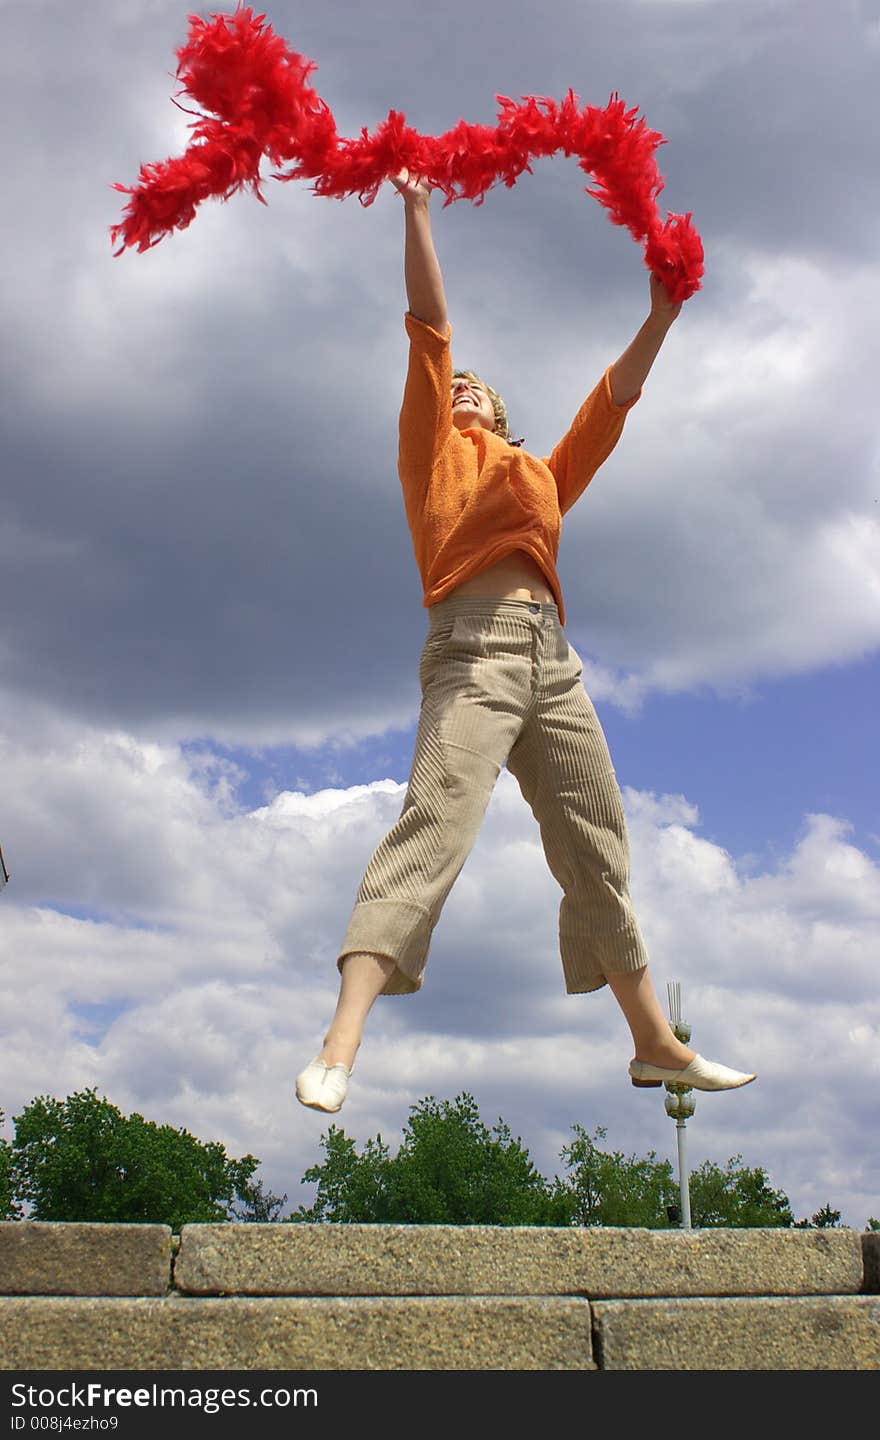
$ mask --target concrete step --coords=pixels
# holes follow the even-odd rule
[[[0,1222],[0,1369],[334,1370],[880,1369],[880,1235],[851,1231],[739,1230],[668,1231],[523,1227],[251,1224],[186,1225],[177,1238],[167,1226],[25,1222]]]
[[[191,1225],[184,1227],[174,1269],[174,1287],[183,1294],[421,1295],[478,1294],[494,1295],[577,1294],[593,1298],[857,1294],[863,1287],[864,1263],[860,1232],[846,1230],[796,1231],[779,1229],[671,1231],[624,1228],[474,1227],[383,1225]]]
[[[600,1301],[592,1305],[597,1365],[604,1370],[880,1370],[880,1299],[867,1296],[771,1297],[709,1299]]]
[[[21,1221],[0,1223],[0,1295],[163,1296],[172,1287],[173,1239],[170,1227],[157,1224],[111,1224]]]
[[[590,1305],[584,1299],[552,1297],[481,1297],[223,1298],[199,1299],[174,1296],[167,1298],[0,1298],[0,1351],[5,1369],[339,1370],[593,1369]]]

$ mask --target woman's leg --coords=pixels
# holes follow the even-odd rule
[[[649,976],[648,967],[633,972],[606,972],[607,981],[625,1017],[633,1038],[635,1059],[655,1066],[673,1069],[684,1068],[696,1054],[676,1038],[663,1012]]]
[[[621,794],[601,724],[581,682],[582,662],[569,645],[553,608],[547,607],[539,622],[540,669],[537,698],[506,762],[538,822],[546,861],[563,892],[559,910],[559,944],[566,990],[570,994],[593,992],[608,983],[611,972],[626,979],[645,973],[649,958],[629,890],[630,854]],[[630,1008],[642,1031],[646,1025],[645,991],[634,987],[637,997]]]
[[[550,614],[544,625],[542,684],[537,701],[506,762],[540,824],[544,851],[551,870],[564,892],[560,908],[560,948],[568,993],[590,992],[609,984],[632,1033],[636,1061],[670,1071],[684,1069],[696,1054],[677,1039],[662,1010],[648,972],[648,955],[635,915],[629,888],[629,848],[621,797],[608,748],[596,712],[581,683],[582,664]]]
[[[530,697],[531,633],[523,602],[452,601],[435,606],[419,669],[423,695],[411,772],[401,815],[374,852],[361,883],[337,960],[341,981],[338,1003],[318,1059],[351,1068],[368,1012],[378,995],[413,993],[420,989],[432,933],[451,889],[475,841],[498,775],[517,733]]]
[[[371,1007],[395,967],[395,962],[387,957],[365,953],[350,953],[341,963],[341,984],[336,1009],[319,1056],[329,1066],[340,1063],[351,1069],[361,1041],[364,1022]]]
[[[389,995],[415,993],[422,985],[431,939],[446,900],[476,840],[491,795],[529,704],[531,664],[529,625],[515,602],[452,599],[433,607],[430,632],[420,662],[422,698],[411,772],[399,818],[375,849],[364,874],[337,957],[339,970],[350,954],[389,957],[394,963],[378,993]]]

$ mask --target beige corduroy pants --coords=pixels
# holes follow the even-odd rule
[[[400,817],[375,850],[363,878],[337,960],[338,968],[348,953],[369,952],[392,958],[396,964],[381,994],[411,994],[421,988],[431,937],[445,902],[473,846],[503,764],[514,775],[537,820],[548,866],[564,892],[559,911],[559,942],[566,992],[589,992],[605,985],[607,972],[633,972],[649,963],[629,894],[629,849],[619,788],[602,728],[581,680],[582,661],[567,641],[555,604],[452,596],[429,609],[429,627],[419,664],[422,700],[411,773]]]

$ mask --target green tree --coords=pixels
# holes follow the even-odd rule
[[[552,1225],[569,1223],[569,1209],[536,1168],[518,1138],[514,1140],[506,1123],[500,1119],[490,1132],[481,1120],[475,1099],[463,1092],[453,1103],[426,1098],[414,1108],[391,1172],[389,1197],[397,1217],[414,1216],[415,1223],[521,1225]]]
[[[233,1218],[237,1221],[245,1223],[272,1223],[276,1222],[287,1199],[287,1194],[281,1197],[274,1195],[271,1191],[264,1193],[262,1179],[252,1184],[248,1183],[241,1187],[240,1192],[244,1202],[241,1207],[231,1207]]]
[[[732,1228],[777,1227],[792,1226],[793,1220],[789,1200],[783,1192],[772,1189],[766,1172],[760,1167],[751,1169],[743,1164],[741,1154],[730,1158],[725,1169],[707,1160],[690,1175],[690,1196],[692,1225],[697,1228],[721,1226]]]
[[[809,1219],[794,1222],[794,1228],[840,1228],[841,1211],[832,1209],[831,1204],[826,1204]]]
[[[316,1182],[318,1186],[316,1197],[311,1207],[299,1206],[288,1219],[292,1222],[378,1223],[388,1220],[387,1192],[387,1169],[391,1162],[389,1150],[378,1134],[375,1141],[367,1139],[361,1155],[357,1153],[355,1141],[331,1123],[327,1134],[322,1136],[319,1143],[327,1155],[324,1163],[312,1167],[304,1173],[301,1183]]]
[[[223,1146],[215,1142],[203,1144],[185,1130],[148,1122],[138,1112],[126,1117],[104,1097],[101,1101],[93,1090],[85,1090],[60,1101],[47,1096],[34,1099],[14,1121],[16,1129],[12,1163],[14,1193],[33,1207],[29,1218],[36,1220],[167,1224],[176,1232],[187,1222],[216,1222],[230,1219],[226,1206],[234,1196],[247,1199],[247,1183],[260,1162],[249,1154],[237,1161],[228,1159]]]
[[[11,1146],[5,1138],[0,1137],[0,1221],[21,1219],[22,1209],[15,1203],[13,1188],[13,1159]],[[0,1126],[5,1122],[5,1114],[0,1108]]]
[[[397,1155],[393,1158],[380,1136],[367,1141],[359,1156],[353,1141],[333,1125],[321,1142],[326,1154],[325,1162],[306,1171],[302,1182],[317,1182],[319,1188],[312,1207],[299,1207],[290,1220],[372,1223],[534,1225],[569,1224],[570,1201],[559,1185],[549,1186],[502,1120],[490,1132],[482,1122],[473,1096],[463,1092],[452,1102],[426,1097],[413,1107]]]
[[[568,1167],[567,1188],[572,1199],[570,1223],[583,1226],[639,1226],[651,1228],[669,1228],[671,1224],[667,1211],[678,1202],[679,1193],[669,1160],[659,1161],[652,1150],[644,1160],[634,1156],[626,1158],[623,1152],[604,1152],[596,1142],[605,1139],[607,1130],[599,1125],[590,1136],[579,1124],[573,1127],[576,1138],[571,1144],[562,1148],[561,1156]]]
[[[659,1160],[652,1150],[644,1158],[602,1148],[607,1130],[599,1125],[592,1134],[574,1124],[574,1140],[560,1152],[569,1173],[549,1183],[535,1168],[520,1141],[512,1139],[508,1126],[500,1120],[491,1133],[482,1122],[473,1097],[464,1093],[451,1102],[425,1098],[414,1107],[396,1157],[378,1135],[359,1152],[354,1141],[333,1124],[321,1141],[325,1160],[304,1173],[303,1181],[318,1184],[314,1204],[300,1207],[289,1217],[292,1222],[550,1225],[672,1227],[680,1190],[669,1160]],[[762,1167],[749,1168],[737,1154],[722,1167],[707,1161],[689,1177],[693,1226],[780,1227],[793,1224],[788,1197],[774,1188]]]

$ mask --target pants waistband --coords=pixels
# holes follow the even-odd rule
[[[467,614],[485,616],[517,616],[540,615],[551,620],[559,621],[558,606],[554,603],[547,603],[503,598],[459,597],[452,595],[428,608],[428,616],[435,622],[456,614]]]

